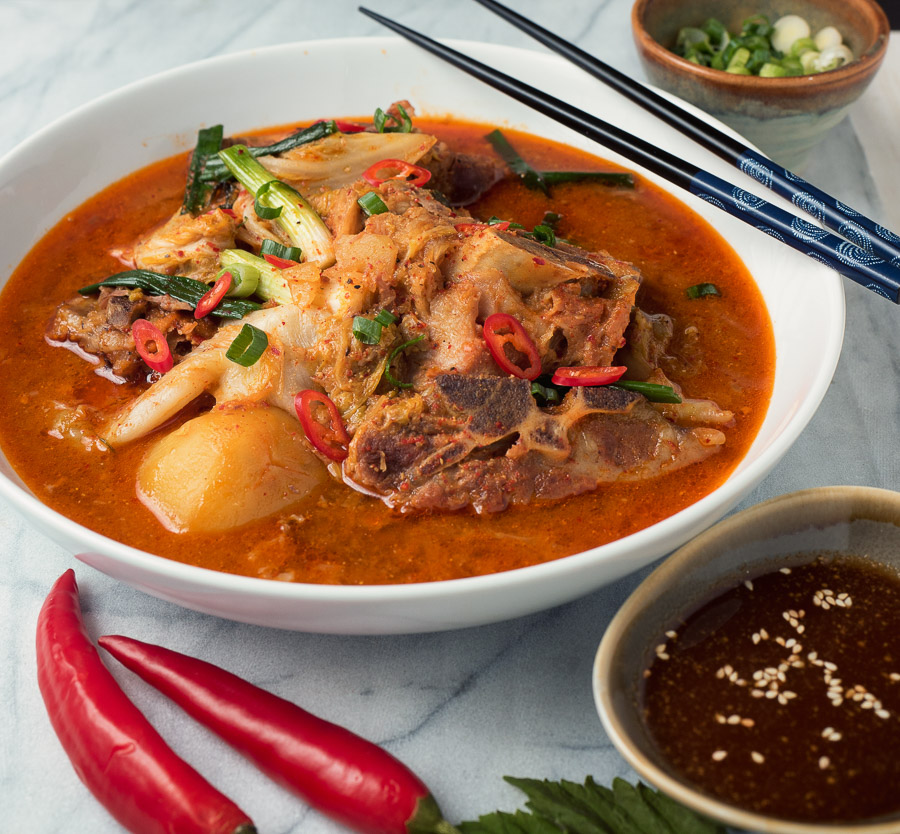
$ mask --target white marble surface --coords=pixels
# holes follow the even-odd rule
[[[632,776],[603,733],[593,709],[589,676],[593,655],[606,623],[642,576],[633,576],[576,602],[541,614],[493,626],[435,635],[362,638],[287,633],[243,625],[193,613],[134,591],[82,566],[78,570],[90,633],[121,632],[204,657],[385,745],[423,776],[453,822],[519,804],[519,795],[501,780],[504,774],[581,780],[588,773],[605,783],[615,775]],[[0,153],[78,104],[133,80],[195,59],[294,40],[383,33],[347,0],[283,0],[262,5],[239,0],[166,0],[162,2],[79,0],[0,0]],[[78,781],[51,730],[36,686],[33,641],[35,617],[50,583],[75,560],[4,506],[0,506],[0,617],[3,623],[0,663],[0,829],[21,834],[120,830]],[[769,478],[744,502],[745,506],[784,492],[817,485],[858,484],[900,488],[900,452],[895,438],[900,410],[900,333],[893,305],[849,283],[847,335],[842,359],[830,390],[812,423]],[[254,817],[261,832],[336,832],[339,828],[278,788],[136,679],[116,668],[115,674],[173,746]],[[629,0],[568,0],[558,3],[518,0],[516,7],[536,17],[552,15],[557,32],[641,78],[629,34]],[[467,0],[370,0],[374,8],[431,34],[529,46],[527,39]],[[808,177],[850,204],[879,216],[879,198],[851,124],[847,121],[831,134],[807,170]],[[884,112],[881,129],[898,131],[900,112]]]

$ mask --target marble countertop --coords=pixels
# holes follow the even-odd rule
[[[610,618],[647,570],[562,607],[505,623],[443,634],[382,637],[327,636],[274,631],[201,615],[139,593],[85,567],[77,566],[90,633],[125,633],[204,657],[379,743],[408,763],[432,788],[451,822],[520,806],[520,795],[502,781],[503,774],[581,780],[589,773],[604,784],[616,776],[635,777],[604,735],[592,703],[590,672],[595,649]],[[77,0],[6,0],[0,4],[0,154],[69,109],[131,81],[196,59],[293,40],[384,34],[349,1],[274,0],[264,6],[236,0]],[[51,729],[37,690],[33,644],[36,614],[52,581],[75,560],[6,506],[0,504],[0,619],[0,804],[4,830],[28,834],[121,830],[77,779]],[[741,506],[800,488],[840,483],[900,488],[900,449],[898,445],[900,335],[894,305],[848,282],[846,335],[842,358],[829,391],[812,422],[777,467]],[[336,832],[341,829],[280,789],[135,678],[117,669],[116,676],[172,745],[255,818],[261,832]],[[643,77],[629,37],[630,0],[565,0],[566,14],[553,15],[557,32],[637,78]],[[527,38],[467,0],[373,0],[371,6],[429,34],[532,47]],[[808,179],[878,219],[883,208],[850,120],[833,130],[805,171]],[[516,8],[539,19],[552,5],[535,0],[518,0]],[[882,128],[897,131],[900,112],[885,112]]]

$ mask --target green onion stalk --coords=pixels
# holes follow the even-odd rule
[[[257,213],[267,219],[273,219],[286,235],[293,246],[299,247],[305,255],[306,260],[322,268],[330,267],[335,261],[333,242],[329,229],[307,201],[295,190],[275,177],[251,155],[247,147],[242,145],[235,145],[219,152],[219,156],[238,181],[255,196]]]

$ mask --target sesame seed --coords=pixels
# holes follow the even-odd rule
[[[827,738],[828,737],[834,732],[834,728],[830,726],[828,726],[823,730],[821,734],[823,738]]]
[[[754,588],[753,583],[751,580],[748,579],[744,581],[744,585],[746,586],[748,590],[753,591]]]
[[[791,569],[787,567],[783,567],[779,569],[781,573],[786,575],[791,573]]]
[[[736,714],[731,714],[727,719],[727,724],[734,725],[740,723],[741,717]]]
[[[769,640],[769,635],[767,631],[764,629],[760,629],[759,633],[762,640]]]
[[[657,645],[655,652],[658,654],[666,651],[667,645],[664,643]]]
[[[889,679],[892,681],[900,681],[900,673],[899,673],[894,672],[889,674]]]
[[[827,670],[832,671],[836,671],[838,667],[837,666],[837,665],[832,662],[828,661],[824,662],[824,666]]]
[[[883,709],[878,709],[874,712],[879,718],[886,719],[890,718],[890,711]]]
[[[798,633],[799,634],[803,634],[805,631],[805,625],[801,624],[799,625],[798,625],[796,629]]]
[[[677,638],[677,632],[673,630],[665,631],[665,635],[670,639],[674,639],[673,640]]]
[[[756,644],[760,643],[761,638],[759,634],[760,633],[754,633],[751,638],[753,643]]]
[[[755,724],[754,720],[750,718],[743,718],[740,723],[743,727],[752,728]]]
[[[774,698],[778,696],[778,692],[777,689],[771,689],[765,692],[765,697],[769,699],[770,699]]]
[[[824,770],[828,768],[830,764],[830,760],[827,756],[823,756],[819,758],[818,762],[820,769]]]
[[[758,764],[762,764],[765,760],[765,757],[760,753],[756,751],[752,751],[750,755],[753,761]]]
[[[712,759],[715,761],[721,761],[725,759],[727,755],[727,751],[723,750],[716,750],[712,755]]]
[[[726,719],[725,716],[719,713],[716,713],[714,717],[716,722],[722,724],[726,723]]]
[[[752,697],[756,698],[760,698],[764,697],[765,693],[760,689],[753,689],[750,693]]]
[[[657,658],[661,660],[666,660],[670,659],[670,655],[668,653],[662,652],[658,652],[657,654]]]

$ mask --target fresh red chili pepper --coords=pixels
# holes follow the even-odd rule
[[[298,265],[298,262],[279,257],[268,253],[262,255],[262,257],[271,265],[280,269],[287,269]]]
[[[551,380],[554,384],[568,386],[597,386],[610,384],[619,380],[628,368],[624,366],[578,366],[576,367],[560,367],[554,373]]]
[[[224,272],[209,291],[202,296],[198,302],[194,312],[194,318],[198,320],[203,318],[215,309],[230,289],[232,285],[233,277],[230,272]]]
[[[234,219],[237,219],[237,213],[233,209],[222,207],[220,207],[220,210],[227,215]]]
[[[505,221],[494,224],[478,223],[461,223],[455,225],[456,231],[463,234],[470,234],[492,228],[502,231],[508,230],[510,225],[510,221]]]
[[[483,335],[493,359],[502,370],[519,378],[535,381],[541,372],[541,360],[536,346],[520,322],[513,316],[502,313],[494,313],[486,319],[483,326]]]
[[[422,167],[401,160],[392,158],[382,160],[374,164],[363,173],[363,177],[370,185],[379,186],[389,179],[399,179],[404,180],[417,187],[423,187],[431,178],[432,172]],[[388,176],[380,176],[386,171]]]
[[[250,759],[269,776],[339,822],[365,834],[409,834],[414,831],[454,831],[444,819],[428,788],[409,768],[385,750],[342,727],[329,722],[214,665],[167,649],[121,636],[103,636],[98,643],[132,671],[184,709],[188,713]]]
[[[166,338],[157,327],[145,319],[138,318],[133,322],[131,332],[137,352],[145,363],[153,370],[162,373],[167,373],[173,367],[174,361]]]
[[[340,414],[334,402],[323,393],[310,389],[305,389],[295,395],[294,404],[296,412],[306,435],[311,444],[319,451],[331,460],[340,461],[347,459],[350,440]],[[326,408],[328,415],[328,424],[321,422],[314,413],[313,409],[317,403]]]
[[[78,776],[120,824],[137,834],[252,834],[256,831],[249,817],[174,753],[121,689],[102,662],[84,627],[74,572],[70,568],[55,582],[38,616],[36,641],[38,682],[52,725]]]
[[[328,120],[334,122],[339,132],[344,133],[353,133],[364,132],[366,128],[364,126],[349,122],[335,119],[336,120]],[[327,120],[321,119],[314,123],[316,124],[323,123]]]

